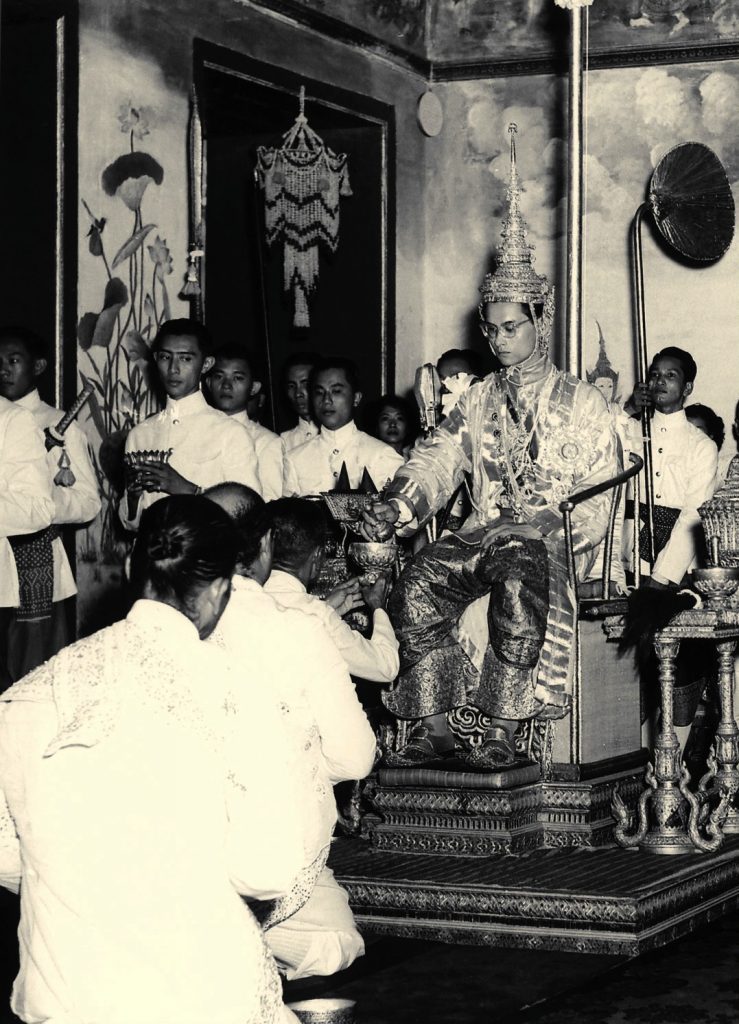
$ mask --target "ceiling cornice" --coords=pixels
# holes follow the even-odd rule
[[[297,0],[251,0],[252,5],[282,16],[333,40],[385,58],[432,83],[479,80],[503,77],[560,73],[567,72],[567,59],[553,54],[501,60],[475,57],[461,60],[431,60],[402,46],[389,43],[366,31],[305,5]],[[591,52],[588,59],[588,70],[609,68],[720,61],[739,58],[739,41],[671,47],[617,49],[604,52]]]
[[[433,77],[432,61],[401,46],[391,44],[364,30],[293,0],[251,0],[253,5],[278,14],[298,24],[311,29],[335,41],[351,45],[374,54],[379,54],[430,81]]]

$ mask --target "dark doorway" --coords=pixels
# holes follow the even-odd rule
[[[291,352],[305,349],[348,356],[357,362],[365,396],[377,396],[392,385],[394,371],[391,302],[395,282],[392,255],[394,134],[393,109],[383,104],[198,42],[196,46],[197,87],[207,151],[206,253],[204,283],[204,317],[217,342],[243,342],[251,350],[275,401],[265,409],[264,422],[281,430],[294,424],[280,394],[280,369]],[[283,288],[283,245],[266,247],[264,227],[264,194],[254,181],[258,146],[277,146],[298,115],[298,95],[301,84],[306,90],[305,112],[310,125],[334,152],[347,154],[352,195],[341,200],[338,251],[333,255],[321,247],[318,286],[310,301],[310,327],[293,327],[293,299]]]
[[[3,158],[0,162],[0,194],[3,243],[0,247],[0,279],[3,283],[3,323],[26,326],[44,338],[50,348],[49,369],[40,383],[41,396],[57,405],[74,393],[76,366],[76,108],[77,20],[76,3],[63,0],[2,0],[0,38],[0,133],[3,140]]]

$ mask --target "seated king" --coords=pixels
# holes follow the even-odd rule
[[[490,772],[515,762],[515,729],[525,718],[564,718],[570,705],[575,601],[569,581],[562,518],[557,506],[569,495],[608,480],[621,470],[612,418],[599,390],[552,365],[548,351],[554,312],[553,288],[535,271],[525,223],[519,209],[519,184],[512,124],[510,181],[497,270],[484,278],[479,306],[480,326],[501,368],[470,387],[453,411],[396,472],[382,499],[364,514],[363,533],[373,540],[412,535],[440,511],[467,476],[473,509],[459,533],[447,535],[421,549],[396,582],[388,608],[400,645],[400,673],[395,688],[383,695],[385,705],[397,718],[414,720],[404,747],[385,756],[392,767],[424,764],[454,753],[454,741],[445,713],[460,706],[474,706],[491,719],[480,744],[466,756],[469,768]],[[607,492],[583,502],[571,513],[577,578],[585,578],[607,529],[610,496]]]

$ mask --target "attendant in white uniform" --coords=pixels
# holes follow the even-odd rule
[[[235,481],[260,490],[254,444],[243,427],[221,412],[209,406],[201,392],[201,377],[211,369],[213,362],[211,339],[204,326],[192,320],[170,320],[161,327],[152,349],[160,381],[167,396],[165,408],[131,430],[126,441],[126,453],[150,450],[172,452],[168,462],[147,465],[143,470],[128,474],[126,491],[119,505],[120,518],[126,528],[136,531],[142,511],[166,495],[199,493],[205,488],[221,482]]]
[[[51,529],[47,541],[52,559],[52,605],[29,621],[15,619],[8,642],[11,678],[17,680],[61,649],[68,641],[67,610],[63,602],[78,592],[58,529]],[[47,471],[54,502],[53,527],[88,524],[97,516],[102,506],[86,436],[74,422],[66,429],[63,446],[53,446],[46,454]],[[46,348],[41,338],[26,328],[0,328],[0,395],[30,412],[41,432],[56,425],[63,416],[63,411],[42,401],[36,384],[47,368]]]
[[[288,892],[304,858],[295,793],[276,738],[282,727],[271,701],[262,698],[261,687],[243,688],[228,655],[200,641],[209,635],[227,603],[238,544],[228,515],[204,497],[174,497],[161,501],[144,514],[131,560],[131,579],[139,598],[126,619],[70,646],[11,688],[0,702],[0,883],[21,894],[20,971],[13,987],[12,1010],[22,1020],[98,1024],[204,1024],[269,1024],[296,1019],[283,1007],[279,977],[257,923],[241,895]]]
[[[404,458],[388,445],[357,428],[354,416],[362,398],[355,366],[350,360],[336,357],[323,359],[313,370],[310,383],[312,408],[320,427],[318,435],[286,454],[283,492],[287,496],[305,496],[333,490],[340,481],[342,467],[346,468],[349,484],[352,489],[358,488],[366,469],[377,489],[382,489],[404,462]]]
[[[292,410],[297,417],[296,426],[280,434],[285,452],[290,451],[318,434],[318,426],[312,415],[309,388],[311,371],[319,360],[317,354],[309,352],[297,352],[290,356],[283,370],[284,385],[287,398]]]
[[[233,419],[245,428],[255,447],[261,494],[266,501],[274,500],[282,495],[283,458],[283,446],[279,436],[249,417],[248,410],[250,399],[258,392],[260,385],[254,379],[253,369],[248,355],[243,348],[234,344],[220,347],[215,354],[214,363],[207,377],[207,384],[213,406]]]
[[[230,602],[210,641],[224,646],[244,668],[242,683],[250,688],[257,679],[264,694],[272,698],[284,721],[291,775],[299,785],[300,819],[304,837],[304,867],[290,894],[275,904],[265,922],[267,942],[288,979],[332,974],[345,968],[364,952],[364,943],[354,922],[345,891],[338,885],[326,861],[337,815],[333,787],[336,783],[365,777],[372,768],[376,747],[375,736],[357,696],[343,658],[316,617],[281,607],[262,587],[271,573],[273,554],[272,537],[264,502],[252,491],[240,485],[221,484],[205,493],[230,514],[239,531],[241,548]]]
[[[55,514],[43,435],[31,412],[0,395],[0,692],[17,678],[17,670],[24,653],[25,643],[16,643],[18,631],[26,626],[18,622],[18,616],[26,611],[33,613],[33,599],[37,597],[37,566],[31,563],[20,579],[10,538],[27,537],[32,544],[48,530]],[[41,554],[46,587],[46,603],[50,606],[53,587],[53,557],[49,543]],[[3,374],[6,378],[12,375],[4,361]]]
[[[667,539],[661,544],[651,573],[647,562],[642,560],[642,571],[649,576],[646,585],[661,588],[678,585],[695,563],[697,532],[700,528],[699,507],[712,496],[716,485],[718,451],[715,442],[686,418],[684,404],[692,391],[698,368],[690,354],[676,347],[668,347],[655,355],[650,366],[648,382],[637,384],[632,397],[625,407],[627,412],[645,407],[652,410],[651,426],[656,535],[663,508],[673,511],[664,513],[667,521],[674,517],[672,529],[666,528]],[[640,449],[641,425],[637,419],[628,422],[629,437],[635,451]]]
[[[369,640],[350,627],[340,616],[353,608],[353,592],[340,587],[336,602],[322,600],[309,592],[318,579],[325,555],[326,530],[325,513],[321,504],[298,498],[284,498],[269,505],[269,511],[274,549],[274,568],[264,588],[283,607],[296,609],[315,616],[342,655],[350,674],[370,681],[388,683],[396,678],[399,668],[398,642],[385,609],[386,581],[381,578],[373,586],[361,588],[361,598],[372,611],[373,632]]]
[[[685,414],[689,421],[715,442],[718,452],[718,465],[714,492],[725,480],[728,464],[733,456],[733,452],[728,454],[723,449],[726,433],[724,421],[713,409],[701,403],[694,403],[685,406]]]
[[[693,387],[698,368],[691,355],[678,347],[668,347],[657,353],[652,360],[646,384],[638,383],[625,408],[626,412],[639,411],[645,407],[651,410],[651,438],[656,560],[650,572],[649,562],[642,558],[640,562],[644,587],[667,589],[677,587],[695,564],[701,529],[698,508],[713,495],[717,483],[718,449],[713,440],[687,418],[684,407]],[[678,664],[677,690],[688,685],[686,700],[676,698],[674,729],[682,746],[686,744],[701,686],[695,676],[696,668],[690,657],[689,646],[684,644]],[[641,448],[641,420],[627,420],[628,442],[636,452]],[[627,564],[632,564],[634,536],[632,519],[630,532],[625,531]],[[649,745],[653,723],[648,719],[643,728],[644,744]],[[646,530],[642,524],[640,551],[644,553],[646,545]]]

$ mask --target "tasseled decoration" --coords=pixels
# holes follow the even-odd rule
[[[71,468],[71,464],[66,449],[63,448],[58,461],[58,465],[59,469],[54,478],[54,483],[59,486],[64,487],[70,487],[75,484],[76,478]]]
[[[197,248],[192,248],[188,255],[188,262],[186,278],[181,294],[184,297],[199,297],[201,293],[199,274],[198,260],[204,256],[204,250]]]
[[[284,240],[284,290],[292,291],[294,302],[294,325],[300,327],[310,326],[308,298],[316,288],[319,270],[319,243],[323,243],[332,253],[337,250],[339,231],[339,199],[352,194],[349,182],[346,154],[335,154],[308,125],[304,112],[304,87],[300,88],[300,113],[291,129],[283,135],[283,145],[279,148],[257,147],[257,179],[265,193],[265,222],[267,242],[270,246],[280,239]]]

